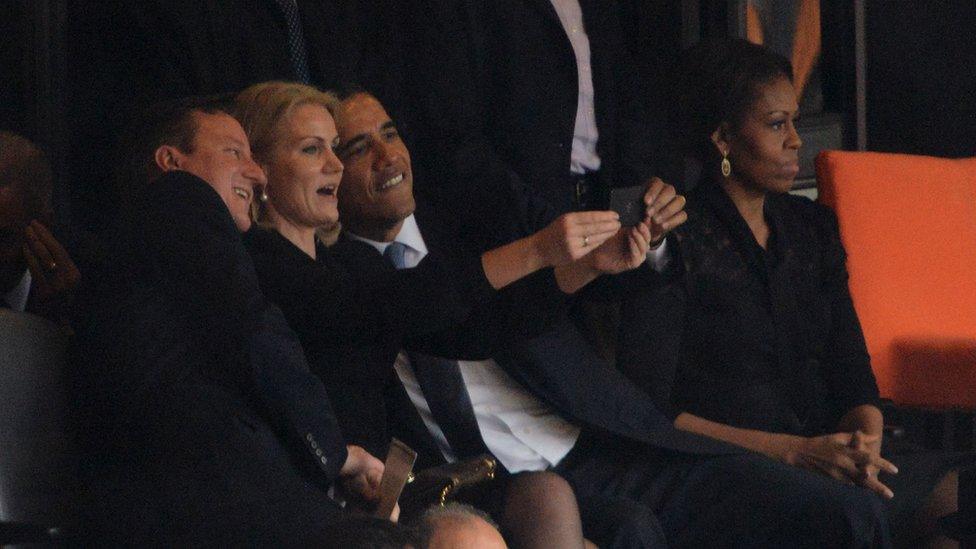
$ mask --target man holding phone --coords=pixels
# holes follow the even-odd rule
[[[453,461],[490,453],[503,473],[551,471],[565,478],[577,496],[583,533],[602,547],[695,546],[735,545],[742,546],[866,546],[876,531],[883,532],[879,503],[863,494],[713,440],[676,430],[650,397],[589,348],[581,333],[560,311],[536,321],[541,303],[539,297],[516,291],[475,312],[469,321],[433,336],[408,338],[402,349],[370,354],[393,365],[397,377],[387,402],[389,430],[431,459]],[[437,254],[458,244],[414,199],[411,158],[393,120],[376,98],[360,90],[345,95],[336,115],[338,154],[345,166],[338,196],[344,234],[333,248],[339,254],[366,250],[374,260],[348,266],[364,279],[386,259],[400,269],[414,269],[430,250]],[[648,241],[661,240],[668,230],[684,221],[684,199],[658,179],[635,193],[654,224],[653,233],[640,226],[644,247],[633,257],[639,265]],[[455,353],[463,344],[488,338],[493,344],[476,352]],[[583,234],[580,245],[597,246]],[[509,322],[517,329],[498,329]],[[740,501],[760,502],[745,507]]]

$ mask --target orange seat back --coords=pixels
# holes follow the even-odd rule
[[[976,158],[954,160],[910,155],[861,152],[824,151],[816,160],[820,201],[833,208],[838,217],[842,240],[848,254],[847,266],[850,273],[850,289],[863,329],[882,396],[901,404],[934,408],[976,408]]]

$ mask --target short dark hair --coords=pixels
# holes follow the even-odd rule
[[[187,153],[192,153],[198,125],[194,117],[195,113],[212,114],[229,114],[232,110],[233,94],[223,94],[214,96],[181,98],[159,102],[145,108],[138,112],[122,136],[117,147],[117,176],[121,197],[130,196],[160,175],[160,171],[154,160],[155,151],[161,146],[169,145]]]
[[[53,177],[50,164],[44,152],[29,140],[19,135],[0,130],[0,184],[16,182],[20,184],[23,191],[25,209],[32,218],[41,217],[50,214],[53,189]]]
[[[736,129],[747,111],[756,100],[760,87],[780,78],[793,79],[792,66],[786,58],[766,48],[738,38],[707,39],[683,52],[676,69],[672,91],[673,107],[669,126],[672,134],[683,154],[707,163],[717,153],[708,137],[723,123],[729,124],[732,129]]]
[[[347,100],[357,95],[368,95],[375,98],[375,95],[358,83],[349,81],[339,84],[330,91],[341,101]]]

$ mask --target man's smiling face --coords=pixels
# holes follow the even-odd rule
[[[228,208],[239,230],[246,231],[251,223],[249,211],[256,187],[265,184],[265,177],[260,167],[252,160],[248,140],[239,123],[226,113],[210,114],[197,112],[193,114],[196,124],[192,152],[179,152],[179,168],[199,177],[205,181],[216,191]]]
[[[336,121],[339,139],[338,154],[345,168],[338,194],[340,219],[349,229],[358,234],[388,231],[397,226],[415,210],[415,203],[412,190],[412,174],[410,156],[392,120],[378,100],[365,93],[359,93],[343,101],[337,113]]]

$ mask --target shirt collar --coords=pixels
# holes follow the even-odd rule
[[[400,242],[418,254],[420,259],[427,255],[428,251],[416,220],[414,213],[404,219],[400,230],[394,238],[394,241]],[[354,240],[360,241],[368,244],[376,249],[383,254],[391,242],[380,242],[365,238],[348,231],[346,231],[347,236]]]
[[[30,269],[26,269],[19,283],[10,290],[4,297],[4,298],[13,310],[22,312],[26,310],[27,303],[32,280]]]

